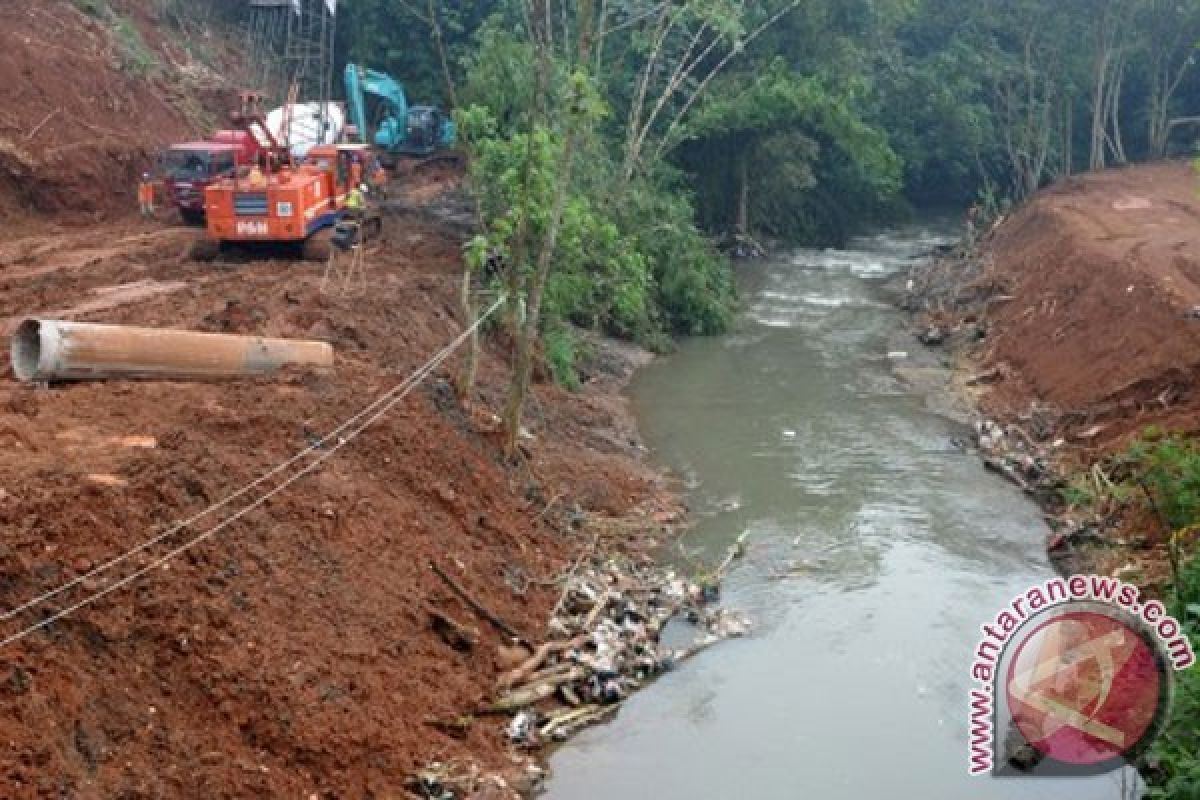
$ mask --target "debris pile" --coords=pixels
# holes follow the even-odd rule
[[[480,716],[505,715],[504,736],[518,751],[535,751],[550,743],[561,742],[590,725],[609,719],[629,696],[660,675],[721,641],[747,635],[751,622],[740,612],[714,607],[725,572],[745,553],[745,534],[734,543],[720,565],[694,581],[681,578],[675,570],[624,557],[584,556],[562,580],[563,590],[549,620],[547,641],[537,647],[502,648],[501,658],[511,666],[497,681],[494,700],[478,711]],[[415,776],[409,787],[420,797],[442,800],[530,795],[541,779],[515,781],[508,777],[482,776],[477,770],[434,764]],[[683,647],[670,647],[663,643],[663,631],[673,619],[693,627],[696,635]]]
[[[1062,484],[1052,467],[1050,455],[1048,449],[1039,445],[1026,433],[1016,425],[1002,426],[988,418],[976,423],[975,430],[978,446],[985,465],[990,470],[1003,476],[1032,496],[1056,492]]]
[[[551,638],[498,680],[498,698],[484,711],[513,715],[506,728],[509,741],[523,748],[536,748],[549,741],[562,741],[585,727],[608,718],[625,698],[659,675],[723,639],[745,635],[750,625],[739,613],[708,607],[716,592],[707,584],[682,580],[673,570],[610,559],[596,562],[568,577],[562,596],[547,627]],[[665,625],[677,616],[685,619],[699,630],[691,645],[676,649],[663,646],[660,638]]]

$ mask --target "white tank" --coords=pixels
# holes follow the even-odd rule
[[[297,103],[291,107],[290,131],[284,131],[285,108],[281,107],[270,111],[267,116],[267,124],[272,133],[282,141],[288,143],[293,156],[302,159],[312,147],[321,144],[333,144],[340,140],[346,124],[345,111],[341,105],[333,103],[326,104],[324,132],[321,123],[321,103]]]

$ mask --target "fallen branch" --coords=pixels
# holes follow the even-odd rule
[[[567,641],[548,642],[540,646],[530,658],[515,668],[501,676],[498,681],[498,688],[505,690],[529,680],[534,673],[539,669],[550,656],[564,651],[582,646],[586,641],[586,637],[580,637]]]
[[[588,674],[587,670],[581,667],[574,667],[570,670],[537,683],[525,686],[504,694],[486,709],[486,713],[507,713],[528,707],[553,696],[561,686],[585,680]]]
[[[564,605],[572,587],[572,581],[588,558],[595,552],[599,542],[599,532],[593,538],[591,544],[578,558],[563,580],[564,587],[555,605],[549,615],[551,619],[557,617]]]
[[[742,533],[734,543],[730,545],[726,557],[716,570],[715,577],[716,581],[722,581],[726,573],[735,561],[743,557],[745,553],[745,543],[750,534],[750,530]]]
[[[429,563],[434,573],[465,603],[479,616],[509,638],[523,644],[529,645],[527,641],[509,625],[480,603],[459,584],[438,566],[432,559]]]
[[[552,738],[565,739],[581,729],[616,713],[620,707],[620,702],[604,706],[591,705],[582,707],[565,714],[554,717],[539,728],[539,734],[545,738]]]
[[[26,140],[32,140],[42,129],[52,119],[64,110],[60,107],[52,111],[37,125],[26,135]]]

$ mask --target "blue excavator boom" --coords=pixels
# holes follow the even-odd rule
[[[364,140],[392,155],[428,155],[438,150],[453,147],[456,137],[455,124],[442,110],[427,106],[410,107],[403,86],[390,75],[349,63],[345,68],[344,80],[350,121],[356,126]],[[367,96],[378,98],[381,104],[377,124],[372,128],[368,121]]]

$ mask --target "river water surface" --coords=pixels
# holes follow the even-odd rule
[[[643,434],[659,459],[686,480],[697,525],[684,544],[712,563],[743,532],[750,531],[750,551],[725,583],[723,602],[751,613],[758,628],[752,637],[719,645],[631,699],[613,724],[589,730],[553,756],[549,800],[692,800],[722,798],[857,800],[864,798],[994,798],[1115,799],[1121,795],[1118,776],[1064,782],[968,778],[966,701],[972,652],[981,626],[1015,595],[1052,574],[1044,553],[1046,530],[1036,507],[951,444],[962,428],[926,410],[926,404],[893,376],[887,349],[904,320],[882,299],[881,284],[939,241],[935,231],[909,230],[859,240],[847,251],[806,251],[742,269],[744,312],[735,335],[685,342],[679,353],[644,370],[632,390]]]

